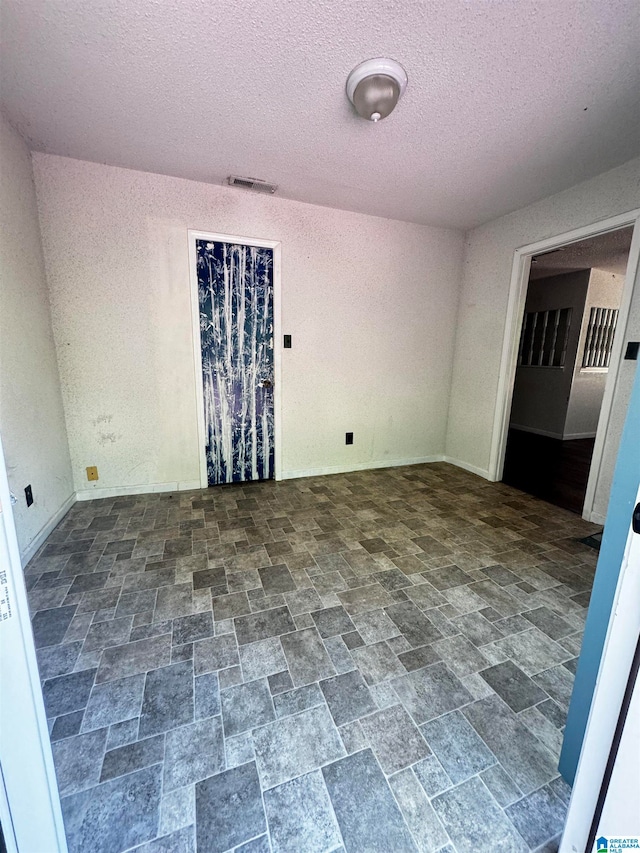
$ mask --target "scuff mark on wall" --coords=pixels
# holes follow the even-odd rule
[[[118,435],[114,433],[100,433],[98,440],[101,445],[105,445],[111,443],[115,443],[118,439],[122,438],[122,434]]]

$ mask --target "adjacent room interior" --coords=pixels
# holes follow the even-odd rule
[[[532,257],[518,356],[502,481],[575,513],[583,513],[595,442],[609,370],[618,371],[618,363],[611,365],[618,322],[633,229],[624,228],[552,250]]]
[[[638,270],[640,151],[637,60],[638,16],[632,2],[524,3],[529,36],[523,43],[521,8],[453,3],[428,10],[407,1],[362,13],[361,3],[269,5],[260,24],[249,1],[203,11],[199,4],[65,4],[20,0],[2,3],[0,151],[0,427],[39,669],[43,705],[68,848],[71,853],[363,853],[367,851],[558,851],[579,754],[562,746],[615,464],[634,377],[640,325]],[[564,234],[565,246],[532,255],[528,293],[517,322],[519,339],[506,451],[496,455],[499,413],[509,393],[508,358],[515,253]],[[371,90],[363,96],[361,60],[382,55]],[[616,43],[616,51],[592,52],[586,45]]]

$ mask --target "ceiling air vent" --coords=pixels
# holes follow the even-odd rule
[[[269,194],[273,194],[277,191],[277,186],[255,178],[245,178],[237,176],[228,176],[228,183],[229,185],[262,193]]]

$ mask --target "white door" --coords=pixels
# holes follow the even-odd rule
[[[4,457],[0,439],[0,820],[8,853],[66,853],[67,848],[31,627],[27,600],[12,511]]]
[[[614,764],[596,834],[597,840],[603,838],[607,839],[613,836],[634,837],[640,836],[640,680],[636,678]]]
[[[559,853],[573,853],[585,851],[591,827],[598,803],[599,795],[633,661],[640,630],[640,533],[635,533],[630,525],[615,598],[586,730]],[[629,815],[624,811],[624,802],[608,799],[600,821],[600,832],[596,838],[596,842],[603,836],[634,834],[640,833],[639,811],[637,805]],[[633,784],[639,790],[638,766],[640,757],[637,753],[632,756],[630,765],[625,769],[628,745],[632,743],[636,730],[632,725],[626,733],[624,759],[618,769],[614,785],[622,781],[630,795]],[[640,500],[640,487],[636,497],[636,505]],[[595,844],[587,853],[599,849]],[[635,701],[637,708],[638,698],[636,688]],[[601,844],[599,850],[607,850]]]

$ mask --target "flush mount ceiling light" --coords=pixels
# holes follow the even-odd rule
[[[346,89],[348,97],[361,117],[371,121],[376,122],[387,117],[393,110],[406,89],[408,79],[405,71],[400,64],[390,59],[376,58],[365,61],[352,70],[347,80]]]

